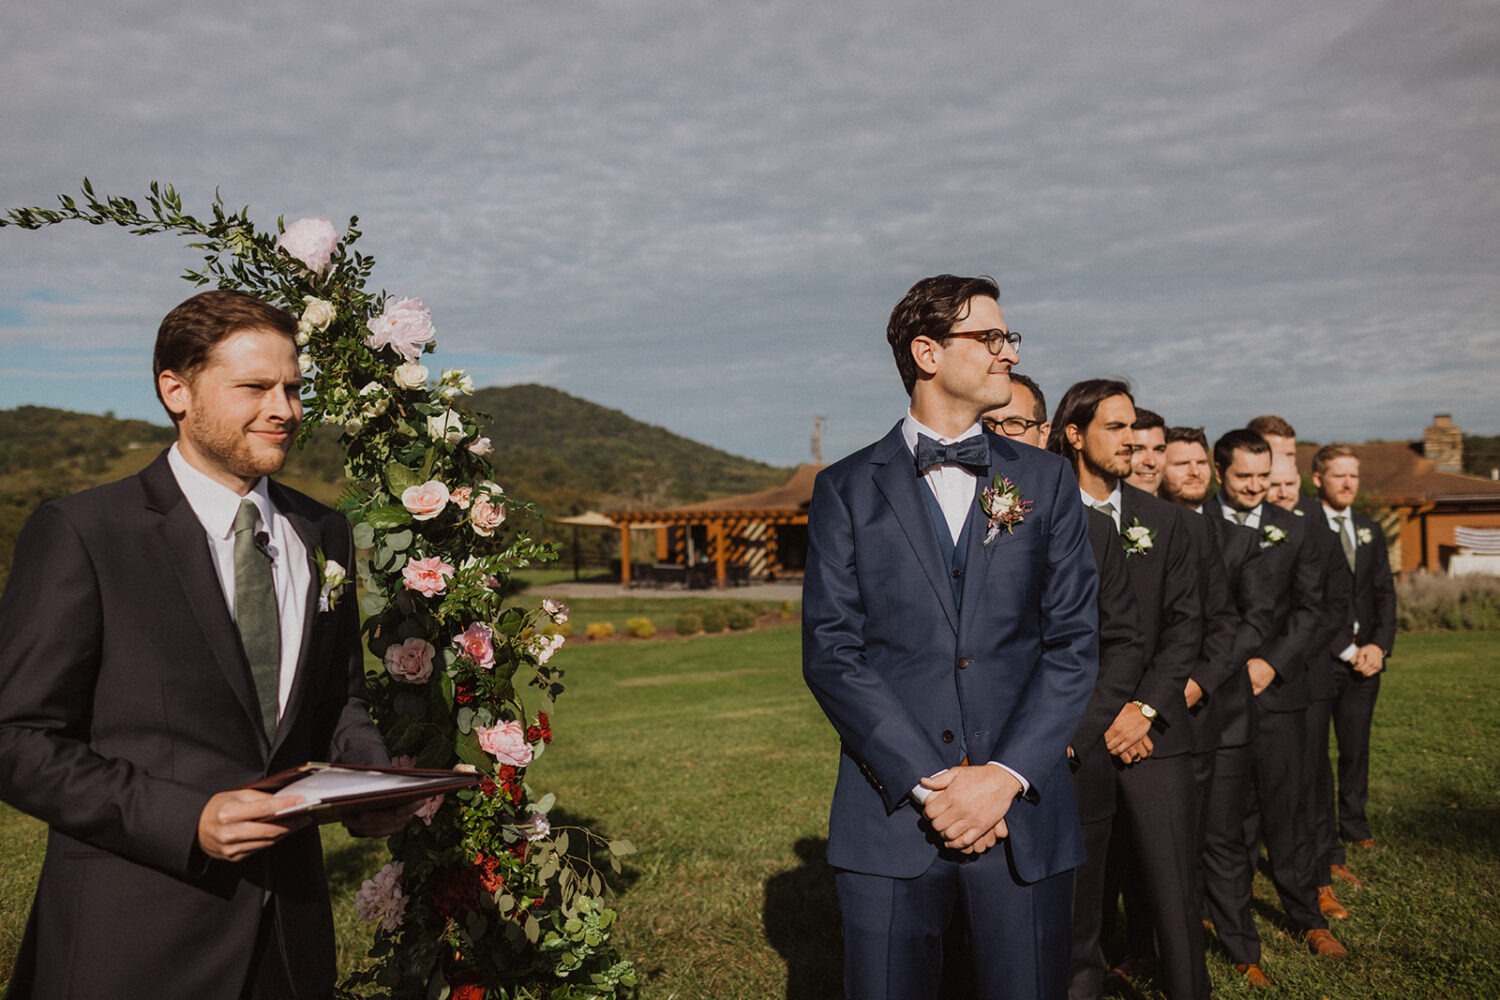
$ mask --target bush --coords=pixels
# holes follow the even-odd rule
[[[693,613],[682,613],[676,619],[674,625],[675,632],[681,636],[697,635],[705,629],[701,615]]]
[[[733,631],[741,631],[754,628],[758,622],[758,615],[754,609],[745,605],[734,605],[727,609],[725,616],[727,627]]]
[[[788,600],[782,603],[780,609],[780,617],[784,620],[789,620],[799,617],[799,613],[795,602]]]
[[[625,626],[627,634],[635,638],[646,639],[651,638],[657,633],[649,617],[633,617],[628,619]]]
[[[591,640],[595,640],[607,638],[613,636],[616,631],[615,627],[611,621],[589,623],[586,628],[586,635]]]
[[[569,622],[564,622],[560,624],[556,623],[550,623],[545,627],[544,631],[549,634],[554,634],[561,635],[565,638],[571,638],[573,633],[572,627]]]
[[[710,606],[701,612],[701,618],[703,631],[709,633],[721,633],[727,628],[727,620],[724,610],[717,606]]]
[[[1500,630],[1500,577],[1473,576],[1455,577],[1428,575],[1415,575],[1396,584],[1398,628],[1404,631],[1485,631]]]

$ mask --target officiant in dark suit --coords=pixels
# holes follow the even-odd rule
[[[1096,570],[1075,482],[1063,459],[986,432],[979,415],[1007,402],[1019,336],[1006,325],[992,280],[944,275],[919,281],[894,310],[886,333],[911,402],[907,415],[885,437],[819,473],[809,513],[809,550],[804,589],[803,675],[841,738],[841,761],[831,810],[829,851],[843,918],[846,996],[861,999],[931,997],[938,989],[944,931],[958,914],[970,931],[977,994],[988,998],[1064,996],[1066,990],[1073,869],[1084,856],[1065,749],[1093,688],[1097,665]]]
[[[298,800],[239,788],[250,780],[315,759],[384,765],[389,758],[366,708],[355,602],[347,587],[324,587],[319,562],[353,565],[350,528],[342,516],[266,478],[280,469],[302,418],[294,317],[241,292],[209,291],[180,304],[162,321],[153,355],[157,394],[177,427],[177,442],[138,475],[42,506],[22,530],[0,611],[0,799],[48,823],[47,852],[9,992],[11,997],[273,998],[329,995],[335,975],[332,925],[318,833],[303,820],[274,821],[273,812]],[[347,821],[354,833],[386,836],[407,818],[394,810]]]

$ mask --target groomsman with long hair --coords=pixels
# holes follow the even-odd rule
[[[1118,856],[1123,870],[1143,888],[1160,955],[1156,976],[1168,998],[1207,998],[1209,986],[1195,889],[1197,856],[1190,758],[1193,738],[1183,691],[1201,646],[1203,612],[1198,584],[1196,555],[1179,509],[1122,482],[1129,473],[1136,413],[1129,387],[1121,381],[1097,379],[1074,384],[1065,394],[1054,415],[1048,447],[1071,461],[1078,478],[1081,501],[1113,520],[1139,610],[1147,664],[1126,712],[1150,722],[1151,756],[1132,760],[1119,777],[1119,818],[1111,834],[1111,865]]]

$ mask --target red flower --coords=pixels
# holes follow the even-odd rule
[[[499,858],[481,854],[476,857],[475,864],[480,884],[487,892],[492,893],[499,891],[504,885],[504,877],[499,872],[500,862]]]
[[[529,852],[529,843],[523,840],[510,845],[509,850],[512,855],[519,860],[524,862]]]
[[[462,972],[449,979],[450,995],[451,1000],[484,1000],[486,990],[479,980],[472,972]]]
[[[492,797],[495,793],[498,787],[494,781],[488,778],[481,779],[480,786],[479,786],[482,794],[486,797]]]
[[[477,907],[479,883],[478,874],[472,866],[446,868],[434,880],[431,892],[432,904],[440,915],[447,919],[456,919]]]
[[[468,705],[473,703],[475,699],[475,694],[471,686],[461,684],[455,685],[454,698],[455,703],[459,705]]]
[[[550,744],[553,735],[547,713],[539,713],[536,724],[527,728],[526,733],[527,741],[533,743],[540,741],[546,744]]]

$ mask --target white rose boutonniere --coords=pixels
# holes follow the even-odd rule
[[[1033,507],[1033,501],[1022,498],[1018,487],[1007,478],[995,474],[991,485],[982,489],[979,498],[980,507],[989,520],[985,537],[982,544],[985,548],[992,542],[1002,528],[1008,533],[1012,533],[1015,525],[1021,523]]]
[[[1285,542],[1287,538],[1286,531],[1274,525],[1266,525],[1262,527],[1262,534],[1263,538],[1262,547],[1279,545]]]
[[[1127,526],[1121,533],[1123,548],[1126,556],[1143,555],[1149,552],[1154,545],[1155,531],[1141,524],[1138,518],[1134,518],[1131,525]]]
[[[1364,545],[1372,544],[1373,539],[1373,534],[1370,528],[1362,527],[1357,530],[1357,536],[1359,544]]]
[[[319,570],[320,585],[318,607],[320,612],[329,612],[336,608],[344,592],[345,587],[349,582],[346,569],[338,562],[327,558],[319,549],[315,554],[315,560]]]

